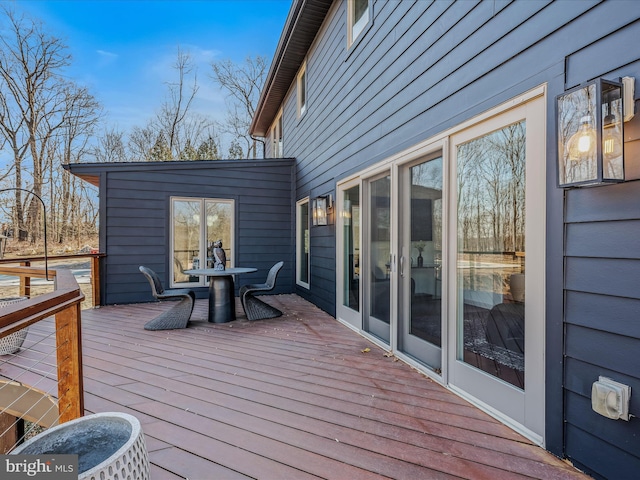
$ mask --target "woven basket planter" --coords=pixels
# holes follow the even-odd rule
[[[78,480],[148,480],[150,476],[150,469],[144,436],[139,420],[132,415],[116,412],[108,412],[85,416],[48,429],[19,446],[10,453],[25,455],[58,454],[71,454],[78,455]]]
[[[28,328],[24,328],[0,339],[0,355],[6,355],[16,353],[19,351],[28,333]],[[17,297],[13,298],[4,298],[0,299],[0,308],[8,306],[12,304],[27,300],[27,297]]]

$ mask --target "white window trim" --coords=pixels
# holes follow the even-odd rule
[[[347,30],[348,48],[363,34],[370,22],[372,17],[372,8],[371,1],[369,0],[367,8],[365,12],[359,21],[354,22],[354,11],[355,7],[354,0],[347,0]]]
[[[301,244],[304,240],[301,236],[302,229],[300,211],[301,207],[305,204],[307,205],[307,230],[310,236],[310,214],[309,210],[310,202],[309,196],[296,201],[296,240],[295,244],[296,254],[296,284],[304,288],[309,289],[310,287],[309,282],[305,282],[299,278],[300,266],[302,261],[301,254]],[[307,264],[307,272],[309,272],[309,279],[310,277],[310,259],[311,255],[308,255]],[[309,237],[308,241],[310,241]]]
[[[297,118],[301,118],[305,113],[307,109],[308,101],[308,97],[307,84],[308,86],[306,71],[306,59],[302,65],[297,75],[296,86],[297,84]],[[302,94],[304,91],[304,97]],[[304,86],[304,88],[300,87]]]

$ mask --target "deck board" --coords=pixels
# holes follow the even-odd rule
[[[586,479],[582,474],[411,367],[398,360],[296,295],[269,296],[268,300],[286,313],[279,318],[249,323],[237,304],[238,320],[227,324],[208,324],[206,300],[198,300],[188,329],[165,331],[145,331],[142,326],[168,306],[159,303],[111,306],[82,311],[85,406],[86,412],[122,411],[139,417],[147,440],[153,479],[303,479],[307,478],[356,479],[405,478],[428,479]],[[20,370],[17,364],[2,369],[4,374]],[[45,336],[48,326],[38,325],[38,333]]]

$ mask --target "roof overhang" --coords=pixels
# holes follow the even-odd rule
[[[249,130],[251,135],[261,137],[265,136],[302,64],[312,43],[321,27],[332,4],[333,0],[294,0],[284,27],[275,53]]]
[[[293,165],[296,159],[278,158],[276,159],[247,159],[186,161],[182,160],[155,162],[118,162],[62,164],[63,168],[79,178],[99,188],[102,175],[107,173],[114,172],[160,171],[165,170],[186,172],[203,168],[214,169],[239,169],[258,165],[265,166]]]

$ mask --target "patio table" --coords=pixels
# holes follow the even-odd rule
[[[216,270],[212,268],[207,268],[186,270],[183,272],[189,275],[207,276],[209,280],[209,300],[208,321],[212,323],[225,323],[236,319],[235,309],[234,281],[233,276],[239,274],[255,272],[258,268],[248,267],[235,267],[222,270]]]

